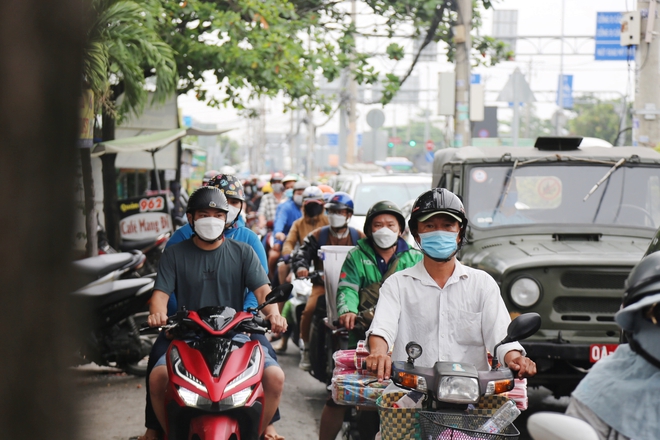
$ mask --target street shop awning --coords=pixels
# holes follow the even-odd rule
[[[92,152],[92,157],[100,156],[106,153],[130,153],[142,151],[155,152],[180,139],[187,135],[187,130],[183,128],[162,131],[150,134],[124,138],[110,141],[106,141],[96,144]]]
[[[107,153],[132,153],[142,151],[150,152],[154,153],[174,142],[188,135],[207,136],[213,136],[225,133],[232,129],[221,129],[211,130],[195,128],[178,128],[170,130],[162,131],[149,134],[130,137],[97,143],[92,150],[92,156],[97,157]]]

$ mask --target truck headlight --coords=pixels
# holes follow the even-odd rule
[[[521,277],[512,283],[510,290],[511,299],[517,306],[525,308],[534,305],[540,299],[541,291],[540,285],[534,279],[526,277]]]
[[[438,391],[437,396],[438,400],[451,403],[459,403],[463,404],[468,403],[476,403],[480,397],[478,380],[476,378],[456,376],[446,376],[442,378],[438,387]]]

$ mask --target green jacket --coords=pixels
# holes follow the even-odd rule
[[[342,315],[350,312],[358,314],[360,300],[358,291],[363,288],[381,280],[382,276],[378,266],[375,252],[367,237],[359,240],[356,247],[349,252],[342,267],[337,292],[337,307],[338,315]],[[423,254],[415,249],[410,249],[405,251],[398,253],[397,266],[397,272],[413,266],[423,259]]]

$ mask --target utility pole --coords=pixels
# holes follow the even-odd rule
[[[656,35],[660,30],[659,20],[656,15],[658,9],[656,0],[647,1],[639,0],[637,4],[637,9],[642,11],[640,43],[636,52],[636,72],[635,95],[633,115],[633,145],[645,146],[655,148],[660,142],[660,125],[658,121],[660,114],[660,87],[658,87],[658,73],[660,66],[660,59],[659,55],[660,43]],[[643,13],[647,10],[648,14]]]
[[[564,58],[564,28],[565,18],[564,14],[565,8],[565,0],[562,0],[561,15],[561,27],[560,50],[560,71],[558,89],[558,105],[559,107],[556,120],[556,135],[561,136],[563,128],[562,126],[563,122],[564,98],[564,72],[563,68]]]
[[[315,127],[313,119],[313,111],[308,108],[306,117],[307,121],[307,159],[306,172],[308,180],[311,181],[314,177],[313,166],[314,168],[314,159],[315,133]]]
[[[346,163],[348,163],[347,158],[348,118],[348,113],[347,109],[348,105],[347,84],[350,73],[348,69],[344,69],[341,74],[340,81],[340,97],[341,101],[339,113],[339,136],[338,140],[339,156],[339,162],[340,166]]]
[[[466,146],[471,144],[471,135],[469,115],[470,60],[471,38],[472,0],[458,0],[458,22],[455,28],[456,56],[455,66],[456,80],[456,91],[455,95],[456,103],[456,109],[454,123],[454,146],[459,147]]]
[[[426,67],[427,75],[426,73],[427,79],[427,90],[429,90],[427,93],[426,105],[424,110],[425,114],[425,123],[424,136],[423,143],[431,139],[430,128],[430,105],[431,95],[430,91],[431,88],[430,63],[427,63]]]
[[[357,84],[354,77],[353,72],[355,65],[351,62],[348,80],[349,80],[349,85],[348,132],[346,147],[346,163],[354,163],[356,155],[357,147],[356,143],[357,139],[357,115],[356,111],[357,91]],[[351,0],[351,19],[354,26],[356,26],[356,21],[357,11],[356,0]]]

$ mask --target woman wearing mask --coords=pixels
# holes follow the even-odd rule
[[[337,309],[340,325],[350,330],[349,348],[355,348],[357,341],[365,338],[365,331],[369,328],[378,296],[379,288],[386,279],[395,272],[409,268],[422,260],[422,255],[419,251],[409,248],[406,242],[401,237],[405,227],[405,219],[397,205],[389,201],[376,202],[368,211],[364,226],[365,238],[359,240],[356,248],[350,251],[342,267],[337,293]],[[319,440],[333,440],[341,428],[347,407],[338,405],[330,398],[326,403],[321,418]],[[375,421],[364,425],[379,426]],[[368,413],[375,418],[377,413]]]

